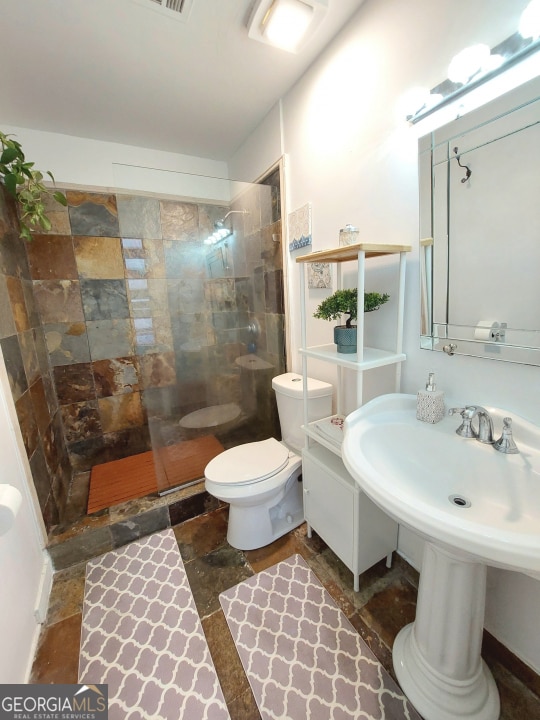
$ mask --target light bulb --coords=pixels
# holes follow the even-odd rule
[[[531,1],[522,13],[519,24],[518,30],[523,38],[532,38],[534,41],[540,37],[540,0],[531,0]]]
[[[489,61],[490,54],[490,50],[488,46],[484,44],[478,44],[464,49],[453,58],[448,69],[448,77],[453,83],[466,84],[475,75],[483,69]]]

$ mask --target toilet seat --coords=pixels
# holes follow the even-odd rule
[[[226,486],[244,485],[261,481],[271,477],[281,471],[289,463],[289,450],[281,443],[274,438],[270,438],[266,440],[248,443],[232,448],[220,454],[208,463],[205,469],[205,475],[206,479],[217,485]]]

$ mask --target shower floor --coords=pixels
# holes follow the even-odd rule
[[[185,440],[170,446],[94,466],[91,472],[87,511],[90,514],[132,499],[140,498],[158,492],[163,493],[204,477],[204,469],[209,462],[225,449],[216,437],[210,435],[190,440]]]

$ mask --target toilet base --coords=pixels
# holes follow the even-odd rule
[[[303,497],[303,489],[301,479],[301,468],[300,464],[294,470],[288,480],[282,492],[275,500],[274,504],[270,506],[264,502],[261,506],[237,504],[233,500],[230,505],[227,539],[231,546],[241,550],[251,550],[260,548],[270,544],[304,522]]]

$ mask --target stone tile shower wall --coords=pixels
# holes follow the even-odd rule
[[[26,243],[20,239],[15,203],[5,193],[4,189],[0,187],[0,342],[17,414],[41,510],[47,529],[58,523],[65,512],[72,472],[64,436],[59,405],[54,388],[45,340],[34,297],[33,286],[26,251]]]
[[[174,441],[180,417],[203,406],[242,401],[242,395],[257,395],[256,415],[230,442],[243,442],[279,432],[269,378],[284,370],[283,281],[280,244],[271,237],[281,231],[274,188],[254,185],[233,208],[249,210],[249,214],[231,214],[235,235],[224,245],[209,247],[203,242],[230,207],[135,196],[67,191],[68,209],[56,205],[49,211],[54,226],[48,235],[35,235],[32,243],[24,244],[18,238],[13,207],[4,206],[0,261],[0,291],[8,301],[0,318],[0,337],[23,434],[47,528],[63,519],[71,473],[90,469],[93,465],[151,449],[151,428],[165,434],[157,442]],[[272,365],[262,396],[260,385],[249,387],[234,359],[253,350]],[[247,329],[255,320],[261,332],[256,338]]]

